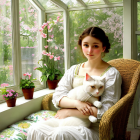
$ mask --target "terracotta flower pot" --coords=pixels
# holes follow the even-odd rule
[[[16,104],[16,98],[12,98],[14,99],[10,99],[6,100],[8,108],[9,107],[14,107]]]
[[[24,99],[33,99],[34,88],[30,88],[28,89],[22,89],[24,97],[26,98]]]
[[[47,82],[49,89],[55,89],[56,88],[59,81],[60,80],[56,80],[50,81],[52,80],[47,80]]]

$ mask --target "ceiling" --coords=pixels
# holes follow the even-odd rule
[[[94,6],[103,5],[111,5],[119,3],[121,3],[124,1],[122,0],[32,0],[36,3],[41,6],[43,10],[51,10],[55,9],[53,10],[60,8],[64,9],[68,9],[78,7],[85,7],[85,8],[89,6],[93,6],[96,5]]]

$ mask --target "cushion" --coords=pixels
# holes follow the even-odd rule
[[[54,118],[54,117],[56,113],[56,111],[44,110],[40,110],[42,111],[39,111],[35,113],[33,113],[25,118],[25,119],[30,120],[35,122],[40,121],[46,120],[50,118]]]
[[[30,126],[33,126],[31,125],[35,124],[35,122],[28,120],[24,120],[20,121],[16,123],[9,126],[11,128],[15,128],[15,129],[20,131],[21,129],[21,133],[23,131],[27,133]]]
[[[0,140],[26,140],[27,138],[27,133],[23,131],[19,131],[13,128],[8,128],[0,132]]]

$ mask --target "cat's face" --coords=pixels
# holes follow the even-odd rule
[[[84,89],[89,95],[90,93],[90,97],[92,94],[92,96],[97,97],[101,96],[104,90],[104,87],[105,77],[93,76],[89,76],[91,75],[86,74],[86,77],[83,83]]]

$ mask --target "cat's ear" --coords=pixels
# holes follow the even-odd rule
[[[102,75],[101,80],[104,81],[106,77],[104,75],[103,77]]]
[[[88,81],[92,79],[88,73],[86,73],[86,81]]]

